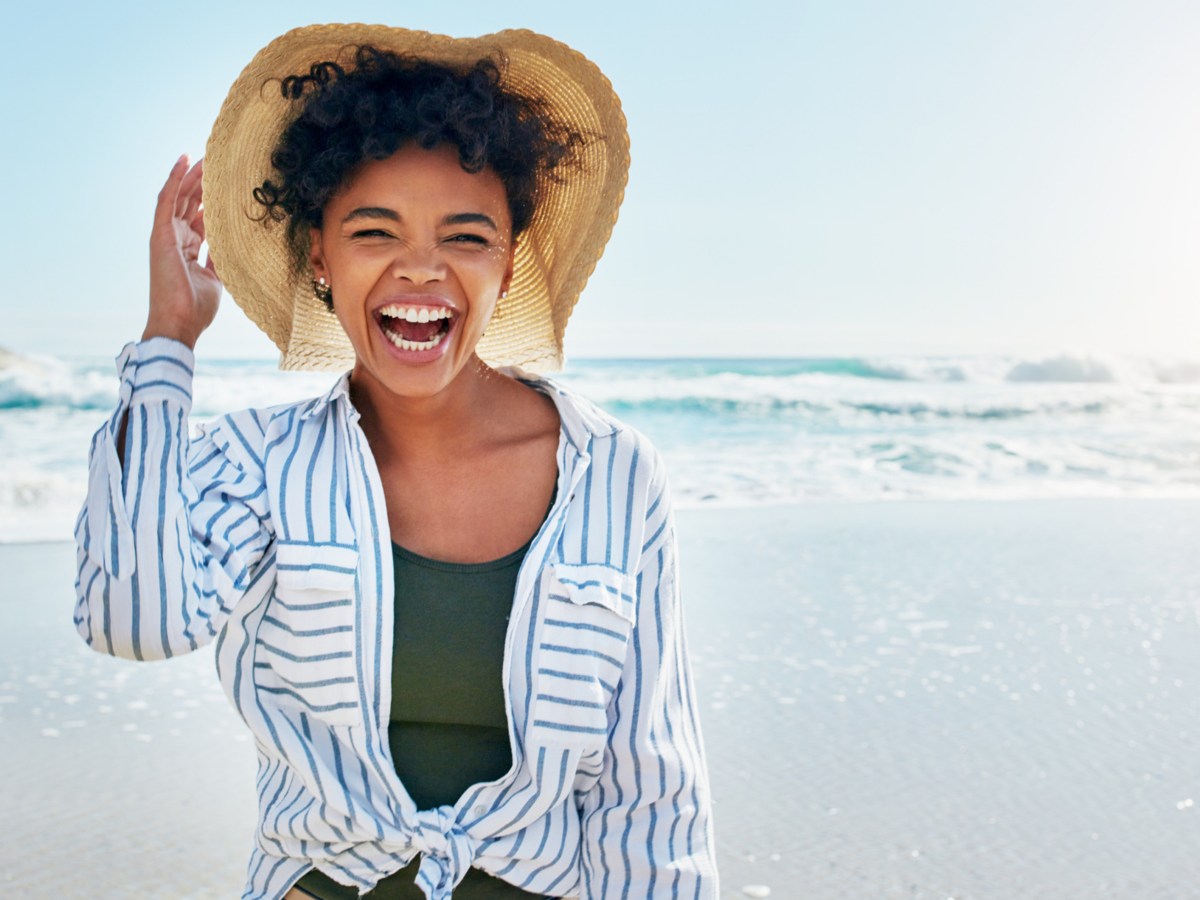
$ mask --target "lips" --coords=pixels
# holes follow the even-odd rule
[[[452,329],[456,316],[455,311],[446,306],[437,305],[433,306],[401,303],[391,303],[376,311],[376,319],[385,337],[400,350],[416,352],[432,350],[437,347]]]

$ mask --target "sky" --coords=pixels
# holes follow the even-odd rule
[[[212,0],[204,5],[114,3],[26,3],[6,14],[5,109],[0,151],[0,348],[62,356],[110,356],[142,332],[147,295],[146,244],[156,192],[180,152],[201,157],[208,131],[231,82],[259,48],[290,27],[330,20],[379,22],[463,36],[525,26],[565,41],[595,61],[614,82],[629,120],[633,161],[622,217],[567,330],[566,353],[580,357],[1081,354],[1200,358],[1200,5],[1191,0],[950,0],[694,3],[531,3]],[[215,357],[274,357],[274,350],[228,298],[197,351]]]

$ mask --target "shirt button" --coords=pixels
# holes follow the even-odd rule
[[[476,805],[474,808],[474,813],[477,815],[484,815],[487,811],[487,807],[483,805]]]

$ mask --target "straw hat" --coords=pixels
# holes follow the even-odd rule
[[[363,44],[458,67],[488,56],[500,66],[502,86],[514,93],[541,98],[549,115],[581,132],[602,135],[581,148],[578,167],[561,172],[562,183],[548,179],[539,185],[539,202],[530,225],[517,241],[513,278],[506,297],[476,350],[491,365],[518,365],[535,372],[561,369],[565,325],[609,238],[623,195],[629,166],[628,137],[620,102],[607,78],[584,56],[551,38],[525,30],[508,30],[477,38],[458,38],[378,25],[340,24],[307,26],[287,32],[262,49],[234,82],[217,118],[207,144],[203,182],[207,238],[225,288],[248,316],[281,349],[280,369],[346,369],[354,362],[354,351],[334,315],[314,297],[309,272],[296,273],[285,235],[285,224],[262,219],[262,207],[253,200],[253,190],[275,174],[269,159],[280,135],[300,105],[281,96],[279,78],[306,72],[315,61],[336,60],[351,68],[353,47]]]

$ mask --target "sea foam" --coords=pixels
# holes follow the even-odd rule
[[[1200,361],[1148,360],[1072,354],[1047,357],[862,357],[774,360],[587,360],[573,362],[559,380],[649,436],[665,456],[677,505],[777,504],[821,500],[1008,498],[1092,496],[1200,497]],[[8,462],[0,477],[0,540],[66,537],[83,496],[88,440],[116,404],[117,380],[111,364],[11,357],[0,361],[0,435]],[[199,361],[192,421],[199,422],[247,405],[267,406],[325,393],[337,375],[280,373],[267,361]]]

